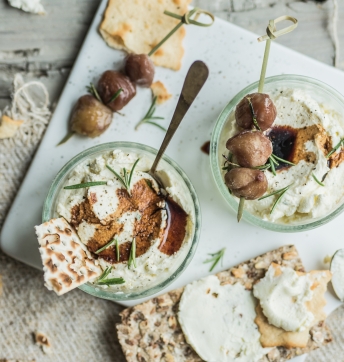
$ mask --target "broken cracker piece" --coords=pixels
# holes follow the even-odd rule
[[[103,20],[99,28],[100,33],[109,46],[118,49],[123,49],[129,53],[142,54],[148,54],[180,21],[163,13],[166,10],[182,16],[188,11],[188,6],[192,0],[143,0],[139,1],[135,0],[109,0],[105,11]],[[179,30],[170,37],[151,57],[155,65],[161,66],[177,70],[181,69],[181,60],[184,54],[182,42],[186,32],[183,25]]]
[[[41,346],[42,349],[44,353],[49,354],[53,351],[51,351],[51,346],[50,342],[48,338],[44,333],[36,331],[34,334],[36,344],[40,346]]]
[[[173,95],[169,94],[166,88],[162,82],[160,81],[156,81],[158,82],[154,82],[151,86],[151,88],[153,95],[153,97],[157,96],[157,104],[161,104],[165,102],[171,98],[172,96]]]
[[[9,117],[6,115],[2,115],[1,119],[0,132],[0,139],[11,138],[14,136],[17,130],[21,125],[24,121],[20,120],[14,120]]]
[[[101,275],[102,271],[97,260],[94,259],[84,244],[80,241],[79,237],[71,226],[67,222],[64,218],[59,218],[50,220],[40,225],[35,227],[38,240],[40,246],[39,250],[41,254],[43,265],[45,285],[49,290],[54,290],[59,296],[89,281],[91,281]]]
[[[267,319],[263,313],[261,306],[258,304],[256,308],[257,317],[256,317],[255,321],[261,334],[260,341],[263,347],[273,347],[282,346],[288,349],[293,348],[306,348],[310,338],[310,329],[315,326],[320,322],[325,320],[326,316],[322,308],[327,304],[324,295],[327,288],[327,284],[331,278],[331,272],[327,271],[312,271],[308,273],[313,283],[312,288],[314,293],[311,301],[305,303],[314,316],[311,327],[299,332],[289,332],[269,324]],[[298,272],[299,275],[305,275],[305,273]],[[279,265],[275,270],[280,270]]]

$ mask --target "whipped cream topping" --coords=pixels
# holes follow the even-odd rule
[[[245,203],[245,210],[265,220],[286,223],[302,223],[308,220],[320,218],[330,213],[344,202],[344,189],[341,184],[344,177],[344,162],[330,169],[328,166],[327,151],[323,149],[321,143],[322,129],[327,139],[331,140],[333,148],[344,136],[344,121],[343,116],[328,108],[324,104],[320,104],[302,89],[282,88],[269,94],[277,109],[277,116],[273,126],[289,126],[300,130],[306,128],[315,127],[319,128],[318,136],[305,142],[297,152],[311,155],[310,162],[303,159],[299,160],[296,165],[278,171],[276,177],[269,171],[265,172],[269,186],[267,193],[271,193],[291,185],[271,214],[270,211],[277,197],[271,197],[260,200],[253,200]],[[233,113],[223,130],[220,142],[219,157],[221,164],[223,163],[222,153],[229,154],[225,146],[227,139],[240,132],[235,122]],[[315,180],[313,174],[320,182],[326,174],[325,187],[319,185]]]
[[[210,276],[194,282],[186,286],[180,300],[178,318],[184,334],[189,344],[194,348],[197,353],[204,361],[219,362],[255,362],[260,360],[270,349],[263,349],[260,343],[260,334],[254,320],[256,316],[255,310],[256,302],[251,291],[247,291],[243,285],[239,283],[232,285],[229,284],[221,286],[219,279],[215,276]]]
[[[312,282],[308,275],[298,275],[296,271],[288,267],[281,267],[275,264],[271,264],[264,278],[254,285],[253,292],[254,296],[259,299],[263,312],[270,324],[288,331],[296,332],[301,331],[310,326],[315,316],[307,309],[306,303],[312,299],[313,295],[313,291],[311,290]]]
[[[57,203],[57,213],[65,218],[76,230],[82,242],[87,246],[90,251],[95,252],[115,238],[118,242],[120,253],[120,262],[117,259],[115,246],[111,246],[100,253],[98,261],[103,270],[110,266],[112,270],[107,278],[118,278],[123,277],[126,283],[110,286],[115,290],[122,290],[145,289],[170,275],[180,264],[187,254],[193,236],[194,212],[192,208],[193,203],[189,191],[177,172],[166,167],[159,171],[159,175],[166,181],[167,189],[172,200],[178,204],[187,215],[185,230],[185,236],[179,249],[172,253],[163,252],[162,243],[166,238],[168,216],[167,212],[168,202],[158,194],[159,190],[158,184],[146,171],[150,169],[153,160],[149,156],[133,153],[125,153],[120,150],[116,150],[82,162],[72,171],[64,186],[87,182],[106,181],[107,185],[100,185],[87,188],[67,190],[61,189]],[[133,173],[128,193],[123,185],[117,178],[106,166],[110,167],[122,176],[124,167],[129,173],[138,157],[140,160]],[[128,268],[127,262],[132,242],[135,237],[136,243],[136,267]],[[98,286],[103,289],[108,286]]]

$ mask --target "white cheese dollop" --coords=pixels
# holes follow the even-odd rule
[[[257,362],[270,350],[262,348],[259,340],[260,334],[254,320],[256,316],[255,310],[256,302],[251,292],[246,290],[244,286],[239,283],[232,285],[229,284],[221,286],[219,279],[215,276],[209,276],[205,278],[194,282],[186,286],[181,298],[179,309],[178,318],[185,336],[188,342],[202,359],[209,362]]]
[[[299,275],[291,268],[285,267],[276,268],[271,264],[265,276],[260,282],[254,285],[253,292],[254,296],[259,299],[264,314],[267,318],[270,324],[288,331],[301,331],[310,326],[315,316],[307,309],[306,302],[311,300],[313,296],[313,291],[311,290],[312,282],[308,275]],[[281,273],[277,272],[279,269]]]
[[[13,7],[18,8],[26,12],[36,13],[41,15],[46,13],[43,6],[40,2],[40,0],[8,0],[9,4]]]

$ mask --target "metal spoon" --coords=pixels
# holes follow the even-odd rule
[[[164,188],[159,177],[156,173],[156,170],[160,160],[179,126],[185,115],[207,79],[209,74],[208,68],[203,61],[195,61],[191,66],[186,76],[180,96],[174,113],[168,129],[151,168],[148,172],[157,182],[162,189]]]

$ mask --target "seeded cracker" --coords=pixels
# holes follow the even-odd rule
[[[188,10],[188,6],[192,0],[109,0],[107,8],[105,11],[103,20],[99,28],[101,35],[109,46],[118,49],[123,49],[129,53],[144,54],[148,54],[152,48],[160,42],[180,21],[162,13],[167,10],[180,15],[184,15]],[[182,41],[185,35],[185,29],[183,25],[165,44],[163,44],[151,58],[156,65],[166,67],[175,70],[179,70],[181,66],[181,62],[184,52]]]
[[[198,362],[203,361],[186,341],[177,319],[179,303],[184,288],[180,288],[133,307],[125,309],[121,314],[122,323],[117,325],[118,337],[125,356],[128,362],[160,361],[169,362]],[[246,289],[251,290],[254,283],[264,276],[270,264],[274,262],[282,266],[290,267],[299,272],[305,272],[303,265],[294,246],[283,246],[278,249],[259,256],[228,270],[216,274],[222,285],[239,282],[245,285]],[[274,347],[260,362],[282,362],[313,350],[332,340],[330,333],[322,320],[309,331],[311,336],[306,348],[295,348],[287,349],[283,347]]]
[[[40,225],[35,227],[38,240],[40,246],[39,250],[41,254],[43,265],[45,285],[49,290],[54,290],[59,296],[87,282],[92,280],[101,275],[102,271],[97,260],[93,259],[86,247],[80,240],[76,233],[63,217],[57,219],[53,219]]]

